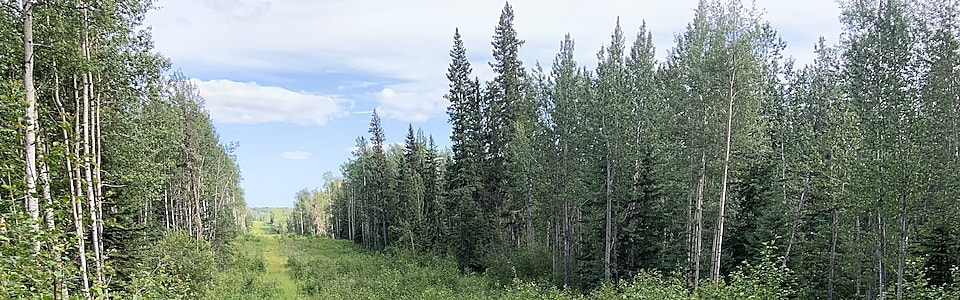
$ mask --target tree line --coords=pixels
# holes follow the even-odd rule
[[[141,293],[145,287],[174,289],[173,285],[202,286],[204,281],[189,282],[183,273],[183,263],[173,263],[167,249],[207,252],[222,250],[246,224],[247,210],[239,184],[240,175],[234,154],[235,145],[220,142],[197,87],[179,73],[170,74],[170,62],[154,50],[150,32],[141,25],[147,11],[153,8],[152,1],[17,0],[0,2],[0,164],[0,257],[0,298],[121,298]]]
[[[630,45],[618,21],[608,42],[596,52],[596,67],[578,65],[573,37],[566,34],[550,67],[525,66],[517,55],[524,42],[513,27],[513,7],[505,5],[492,38],[494,78],[484,82],[475,77],[459,32],[455,30],[447,73],[451,150],[439,151],[431,139],[409,128],[405,146],[386,146],[379,117],[374,111],[368,137],[359,137],[353,159],[341,165],[342,178],[328,179],[325,190],[331,202],[324,225],[333,237],[352,240],[369,249],[399,247],[456,258],[461,272],[512,272],[509,276],[549,280],[558,285],[588,290],[651,270],[680,277],[693,289],[704,282],[715,283],[741,268],[772,261],[786,288],[800,298],[900,298],[960,284],[960,203],[957,192],[960,170],[960,38],[958,2],[950,0],[841,0],[843,32],[837,45],[829,45],[821,37],[813,61],[801,66],[781,53],[786,45],[758,9],[735,1],[702,1],[664,60],[657,60],[650,30],[641,25]]]

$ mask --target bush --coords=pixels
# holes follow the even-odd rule
[[[753,265],[746,263],[729,276],[729,285],[722,280],[716,283],[701,284],[695,293],[702,298],[713,299],[788,299],[793,298],[794,292],[791,288],[792,284],[789,280],[791,272],[789,269],[778,267],[778,262],[784,258],[773,256],[777,248],[771,244],[764,243],[765,248],[761,251],[762,257],[760,263]]]
[[[263,240],[260,236],[248,235],[240,235],[230,247],[231,251],[226,257],[224,266],[215,276],[214,284],[207,291],[205,299],[276,299],[281,293],[280,285],[277,279],[268,277],[266,273],[266,264],[263,253]]]
[[[551,255],[547,250],[538,248],[534,250],[520,250],[512,249],[488,256],[484,264],[487,268],[484,275],[486,275],[501,285],[507,285],[511,283],[516,279],[532,282],[542,282],[549,281],[552,268]]]
[[[659,300],[678,299],[691,299],[690,292],[686,289],[684,280],[680,275],[676,274],[665,276],[656,271],[650,271],[642,270],[635,275],[632,281],[628,282],[621,282],[622,288],[621,294],[619,299],[655,299]]]
[[[121,295],[120,298],[147,299],[201,299],[210,285],[215,269],[214,257],[209,244],[203,240],[198,240],[193,236],[181,231],[166,232],[163,237],[148,251],[147,260],[137,268],[137,272],[132,275],[130,284],[125,289],[129,295]]]

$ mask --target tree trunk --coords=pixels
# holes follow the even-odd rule
[[[896,290],[898,300],[899,299],[903,299],[904,271],[904,262],[906,254],[906,219],[905,215],[906,211],[906,195],[900,195],[901,205],[899,216],[900,227],[899,240],[897,285]]]
[[[796,217],[790,232],[787,248],[785,252],[781,268],[781,272],[786,269],[789,258],[793,245],[795,241],[795,235],[798,228],[800,224],[802,217],[802,211],[806,196],[808,191],[810,178],[811,175],[808,175],[805,180],[804,185],[799,200],[796,213]]]
[[[728,98],[728,104],[725,152],[722,178],[720,199],[718,211],[716,234],[714,241],[714,248],[712,262],[711,280],[715,282],[719,279],[721,263],[723,237],[724,231],[725,209],[727,194],[729,169],[731,152],[732,120],[735,94],[734,85],[736,81],[736,56],[734,55],[732,59],[733,67],[731,71],[731,75]]]
[[[381,200],[382,209],[381,210],[381,226],[383,243],[382,246],[385,249],[388,245],[388,228],[389,228],[387,216],[387,200],[383,192],[384,188],[382,184],[386,181],[381,179],[379,182],[381,184],[378,188],[380,189],[379,196]]]
[[[314,235],[319,236],[320,234],[320,229],[321,223],[319,220],[319,212],[318,208],[317,203],[320,199],[314,199],[312,207],[312,211],[314,216]]]
[[[563,211],[563,235],[564,251],[563,255],[564,265],[564,286],[569,286],[570,269],[571,245],[572,234],[571,229],[571,224],[570,220],[571,216],[570,209],[570,198],[567,187],[568,180],[568,176],[567,172],[568,168],[567,163],[568,145],[565,141],[563,145],[562,165],[563,179],[562,183]]]
[[[101,241],[100,224],[101,220],[98,213],[97,195],[95,194],[93,172],[91,132],[93,120],[91,103],[92,91],[92,74],[88,69],[83,76],[83,89],[82,93],[83,109],[82,123],[83,133],[83,149],[84,175],[86,190],[86,196],[89,208],[89,213],[91,224],[91,230],[92,240],[95,256],[95,268],[98,282],[103,283],[105,282],[103,266],[104,261],[101,245]],[[83,32],[82,51],[85,60],[89,62],[91,59],[89,35],[88,10],[85,4],[81,2],[84,28]]]
[[[100,231],[99,218],[93,178],[93,169],[91,160],[90,125],[91,121],[90,116],[90,101],[88,91],[86,88],[84,92],[83,133],[83,145],[84,175],[86,191],[86,197],[89,208],[89,215],[91,223],[92,242],[94,245],[95,263],[97,278],[101,283],[104,279],[103,268],[103,258],[100,246],[99,246],[101,238]],[[89,87],[90,83],[85,76],[85,86]]]
[[[78,201],[79,186],[77,180],[79,180],[79,170],[75,171],[72,161],[77,158],[77,148],[66,128],[61,127],[61,133],[66,147],[72,151],[73,156],[65,156],[65,161],[66,173],[68,178],[69,196],[73,218],[74,227],[77,239],[76,243],[78,250],[78,258],[80,262],[81,288],[85,299],[90,299],[89,284],[84,237],[82,215],[82,207]],[[60,80],[59,73],[54,62],[54,101],[57,107],[62,124],[68,124],[67,114],[60,94]],[[76,97],[77,82],[74,77],[74,88]]]
[[[858,253],[858,257],[862,258],[865,256],[865,252],[860,240],[862,234],[861,231],[861,225],[862,221],[860,216],[857,216],[855,222],[855,229],[854,242],[857,247]],[[862,259],[858,259],[857,262],[856,287],[856,295],[858,299],[863,294],[863,274],[864,270]]]
[[[96,210],[98,223],[97,224],[100,237],[95,242],[101,254],[101,264],[104,264],[107,259],[107,254],[104,248],[104,237],[102,200],[103,198],[103,185],[101,173],[102,157],[101,145],[100,118],[101,103],[99,91],[92,102],[92,130],[91,134],[93,159],[94,159],[92,176],[95,189]],[[90,93],[94,96],[94,89],[92,73],[87,73],[90,78]],[[90,46],[88,40],[88,48]],[[98,74],[98,82],[100,82]]]
[[[883,192],[882,185],[878,183],[877,187],[878,191],[877,195],[876,212],[878,235],[877,242],[876,257],[878,266],[877,273],[878,294],[880,300],[884,300],[885,282],[884,270],[885,242],[885,230],[883,222]],[[876,156],[878,164],[877,165],[877,177],[884,173],[881,164],[879,163],[881,158],[881,152],[878,148]],[[878,140],[880,138],[878,132]]]
[[[166,231],[171,229],[171,209],[170,200],[168,195],[168,191],[165,187],[163,190],[164,212],[164,221]]]
[[[526,221],[526,234],[527,236],[526,241],[528,245],[529,250],[533,251],[534,243],[533,211],[533,179],[531,174],[532,166],[528,165],[526,181],[527,189],[527,198],[525,203]]]
[[[605,184],[606,188],[605,229],[604,269],[604,278],[606,283],[612,282],[612,277],[613,273],[612,269],[613,237],[613,200],[612,195],[613,173],[613,163],[608,154],[608,157],[606,167],[606,177]]]
[[[23,81],[26,105],[24,113],[25,130],[24,139],[25,167],[25,177],[24,181],[27,189],[25,197],[25,206],[32,221],[31,230],[35,237],[39,234],[39,205],[37,196],[37,141],[38,121],[36,90],[34,82],[34,61],[33,24],[33,0],[24,0],[22,4],[23,31],[24,53],[23,68],[24,72]],[[33,246],[34,256],[40,253],[40,240],[34,237]]]
[[[192,189],[193,193],[194,206],[193,210],[195,215],[194,218],[196,233],[197,240],[203,239],[203,225],[201,203],[200,191],[201,185],[202,159],[200,165],[194,170],[193,187]]]
[[[564,264],[564,285],[569,286],[571,269],[570,265],[572,248],[572,231],[570,219],[571,218],[569,197],[565,195],[563,212],[564,216],[563,234],[564,252],[563,256]]]
[[[355,237],[356,209],[355,188],[352,183],[349,185],[350,191],[350,196],[348,206],[348,233],[350,241],[356,241]]]
[[[558,264],[559,261],[560,227],[559,223],[556,217],[551,219],[549,224],[550,228],[549,239],[548,243],[551,250],[551,274],[554,281],[558,276],[559,267]]]
[[[829,257],[829,268],[828,291],[828,299],[834,299],[835,283],[836,254],[839,230],[839,207],[838,200],[834,198],[834,206],[832,210],[832,234]],[[841,190],[840,194],[843,195],[844,191],[844,185],[841,183]]]
[[[694,266],[693,275],[693,285],[695,290],[698,287],[700,278],[703,232],[703,204],[704,192],[706,181],[706,151],[703,151],[701,159],[701,166],[700,179],[698,185],[696,203],[694,211],[694,230],[693,237],[694,241],[693,245],[692,254]]]
[[[44,200],[44,219],[47,231],[51,233],[55,231],[55,219],[51,189],[51,181],[49,173],[49,168],[45,160],[46,155],[49,151],[42,138],[38,136],[37,141],[40,148],[40,153],[38,159],[42,188],[42,196]],[[54,291],[53,295],[54,299],[65,299],[67,296],[66,288],[62,278],[55,277],[53,280]],[[63,263],[61,257],[61,245],[51,242],[48,246],[54,257],[57,270],[63,270]]]
[[[40,170],[40,177],[42,186],[42,190],[41,194],[45,204],[44,215],[46,228],[51,232],[55,229],[55,217],[53,208],[53,204],[51,188],[51,182],[48,165],[45,161],[46,154],[49,150],[41,137],[38,136],[36,140],[41,149],[38,155],[38,163]]]
[[[87,257],[83,227],[83,208],[82,204],[76,196],[72,192],[71,197],[71,202],[76,234],[76,240],[78,251],[78,256],[80,263],[81,278],[84,297],[86,299],[91,299],[90,290],[90,285],[89,281]],[[71,167],[68,161],[68,168]],[[71,182],[71,188],[73,188],[73,184]]]

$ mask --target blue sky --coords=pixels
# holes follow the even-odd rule
[[[296,191],[321,185],[324,172],[339,173],[339,165],[351,157],[350,150],[359,135],[367,135],[371,110],[380,110],[388,143],[402,142],[409,122],[434,136],[441,148],[449,145],[449,128],[445,113],[446,69],[454,28],[459,27],[474,68],[474,75],[483,80],[490,78],[490,40],[504,2],[498,1],[423,0],[419,1],[368,0],[158,0],[159,9],[149,12],[145,23],[152,28],[156,48],[198,86],[223,142],[235,141],[248,206],[291,206]],[[630,44],[642,21],[652,30],[660,59],[672,47],[674,35],[681,32],[692,17],[697,0],[654,1],[650,0],[622,1],[521,0],[513,2],[517,32],[526,42],[519,54],[529,68],[539,61],[548,68],[564,34],[570,33],[576,42],[578,60],[589,67],[596,64],[595,52],[608,40],[618,16]],[[758,6],[788,44],[786,54],[805,64],[813,58],[813,45],[822,34],[830,44],[837,42],[840,30],[839,13],[835,0],[756,0]]]

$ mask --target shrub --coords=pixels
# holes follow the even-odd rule
[[[120,298],[149,299],[201,299],[210,285],[215,269],[214,257],[209,244],[203,240],[198,240],[193,236],[181,231],[166,232],[163,237],[149,250],[146,261],[137,268],[137,272],[132,275],[130,284],[125,289],[129,294]]]

